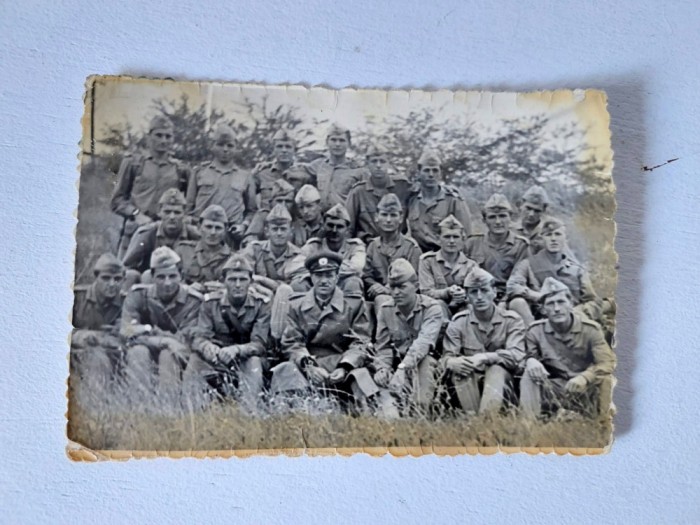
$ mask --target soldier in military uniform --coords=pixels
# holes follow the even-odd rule
[[[345,294],[363,295],[363,286],[361,278],[366,261],[366,251],[364,243],[360,239],[348,238],[350,218],[344,206],[337,204],[327,211],[324,216],[323,238],[312,238],[302,247],[299,259],[304,260],[311,255],[323,251],[331,251],[340,255],[343,261],[339,271],[338,285]],[[311,280],[308,272],[302,272],[293,280],[292,287],[298,291],[308,291],[311,287]]]
[[[487,228],[487,233],[472,235],[467,240],[465,254],[480,266],[494,276],[499,302],[505,295],[506,283],[515,265],[526,257],[528,252],[528,240],[517,235],[511,230],[512,209],[506,197],[499,193],[495,193],[487,200],[482,209],[482,217]]]
[[[187,191],[187,210],[193,217],[199,217],[210,205],[219,205],[224,209],[230,223],[229,233],[231,246],[238,245],[249,223],[251,212],[256,206],[255,199],[255,194],[251,193],[248,181],[250,175],[249,171],[242,169],[234,163],[234,156],[236,148],[236,140],[234,131],[230,126],[222,124],[217,127],[214,134],[212,147],[213,159],[202,164],[192,172]]]
[[[372,361],[373,378],[378,386],[389,389],[396,398],[405,415],[416,409],[424,415],[429,411],[435,395],[436,383],[435,373],[436,361],[430,354],[436,347],[446,318],[442,309],[436,300],[418,293],[418,278],[414,266],[406,259],[400,258],[393,261],[389,269],[389,284],[392,298],[378,307],[377,331],[374,355]]]
[[[245,240],[243,244],[245,245],[254,240],[265,240],[265,219],[273,206],[280,204],[284,205],[292,216],[295,214],[294,205],[294,200],[295,192],[294,188],[290,183],[283,179],[278,179],[271,184],[270,189],[270,199],[268,204],[262,207],[254,214],[248,227],[245,232]]]
[[[510,300],[509,308],[519,313],[528,326],[534,319],[532,308],[537,306],[541,297],[540,287],[547,277],[552,277],[567,285],[571,293],[575,308],[589,318],[598,321],[600,317],[602,304],[594,290],[588,272],[571,254],[568,247],[565,225],[557,219],[547,218],[540,228],[544,249],[517,264],[507,282],[507,292]]]
[[[226,229],[228,222],[228,218],[223,207],[215,204],[207,207],[199,216],[201,237],[199,241],[181,241],[176,250],[182,260],[183,277],[186,283],[190,284],[200,291],[204,291],[205,283],[219,281],[222,275],[222,267],[231,254],[231,249],[226,242]]]
[[[132,287],[123,304],[120,334],[126,343],[125,379],[129,390],[151,398],[155,387],[159,397],[170,403],[179,397],[182,371],[185,367],[190,354],[188,344],[197,321],[202,295],[182,282],[180,257],[168,247],[163,246],[156,249],[151,256],[150,264],[153,277],[153,284],[137,284]]]
[[[436,152],[426,149],[419,158],[417,179],[418,183],[409,200],[407,221],[411,236],[416,240],[423,252],[434,251],[440,249],[439,232],[439,223],[449,215],[453,215],[463,226],[466,235],[471,234],[471,216],[468,206],[457,189],[442,183],[441,162]]]
[[[389,171],[389,163],[388,150],[379,144],[369,147],[366,156],[369,173],[364,176],[362,180],[355,184],[348,195],[346,206],[351,220],[350,231],[351,235],[360,239],[367,244],[375,237],[380,234],[380,229],[376,223],[377,205],[381,198],[390,193],[394,194],[398,197],[403,211],[406,209],[411,186],[404,176],[390,176]],[[404,219],[402,215],[402,231]]]
[[[121,357],[121,345],[118,335],[123,300],[122,287],[125,275],[125,267],[112,253],[105,253],[98,258],[93,269],[95,280],[90,286],[75,286],[75,300],[72,321],[74,329],[71,339],[71,367],[80,378],[103,389],[107,386]]]
[[[494,276],[477,266],[469,273],[464,282],[470,308],[463,310],[455,315],[449,324],[444,337],[441,364],[448,387],[466,413],[481,413],[498,411],[503,407],[507,392],[513,392],[513,378],[525,354],[525,326],[519,315],[496,304],[496,290],[494,286]]]
[[[336,204],[346,204],[348,195],[352,187],[363,178],[366,169],[347,157],[347,152],[351,144],[351,135],[348,129],[337,124],[333,124],[327,132],[326,143],[328,150],[328,156],[314,160],[308,166],[309,171],[312,175],[322,198],[322,208],[328,209]]]
[[[125,219],[119,246],[119,256],[123,257],[125,251],[129,245],[131,237],[138,227],[158,219],[161,195],[168,189],[186,190],[190,174],[189,168],[170,156],[174,132],[172,122],[166,116],[157,116],[151,120],[147,137],[148,151],[143,154],[128,155],[123,159],[118,172],[118,181],[111,202],[111,210]]]
[[[321,197],[316,187],[306,184],[299,189],[295,197],[295,201],[298,218],[293,223],[293,237],[292,242],[299,247],[303,246],[308,240],[314,237],[322,238],[323,216],[323,211],[321,207]]]
[[[474,261],[466,256],[463,250],[465,237],[463,226],[454,216],[450,215],[440,222],[440,250],[425,253],[420,257],[419,268],[419,279],[421,293],[440,301],[445,312],[449,317],[466,306],[466,293],[462,286],[463,281],[470,271],[478,266]]]
[[[183,376],[183,392],[190,397],[192,403],[196,405],[206,404],[208,395],[212,388],[218,388],[223,395],[230,394],[221,385],[234,385],[239,398],[250,408],[255,408],[260,403],[264,384],[264,374],[268,369],[272,356],[269,351],[270,313],[270,302],[250,288],[254,269],[244,255],[234,255],[227,260],[222,269],[225,288],[206,295],[200,310],[192,345],[192,353]]]
[[[513,229],[516,234],[528,239],[529,243],[529,254],[533,255],[537,253],[544,247],[544,243],[541,237],[541,227],[545,218],[545,214],[550,203],[548,194],[541,186],[533,185],[524,193],[521,199],[520,210],[520,220],[513,225]]]
[[[525,368],[520,384],[520,409],[526,417],[538,417],[544,412],[549,415],[561,409],[589,416],[607,412],[611,406],[612,373],[615,366],[615,357],[604,337],[600,326],[574,310],[574,301],[570,290],[565,284],[552,277],[546,277],[541,289],[541,299],[546,319],[535,321],[528,329],[526,336],[526,353]]]

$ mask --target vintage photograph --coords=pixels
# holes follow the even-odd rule
[[[288,453],[454,454],[502,451],[602,453],[612,445],[616,268],[613,163],[605,93],[593,89],[525,93],[360,89],[179,81],[96,76],[88,78],[81,141],[68,402],[68,437],[76,459],[161,455],[238,455]]]

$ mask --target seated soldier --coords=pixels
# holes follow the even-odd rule
[[[493,275],[478,267],[469,273],[464,282],[470,307],[456,314],[448,326],[445,334],[441,363],[449,390],[466,413],[498,412],[504,405],[504,400],[509,389],[513,393],[513,377],[524,355],[525,347],[524,343],[525,327],[520,317],[515,313],[496,304],[496,294]]]
[[[567,242],[566,229],[563,223],[557,219],[549,218],[541,225],[541,234],[544,245],[544,249],[517,264],[507,282],[507,292],[510,300],[509,308],[519,313],[528,327],[534,320],[532,308],[537,306],[541,297],[540,288],[547,277],[552,277],[564,283],[570,290],[576,310],[597,321],[600,319],[601,303],[593,288],[587,271],[571,254]]]
[[[364,300],[360,297],[348,297],[336,286],[342,259],[336,252],[321,251],[306,258],[306,267],[311,276],[313,288],[292,301],[281,344],[282,357],[286,360],[273,368],[271,390],[275,393],[287,393],[312,391],[324,395],[331,395],[364,407],[372,403],[380,392],[366,367],[369,341],[369,323]]]
[[[525,192],[521,198],[520,209],[520,220],[513,225],[514,232],[529,241],[529,254],[533,255],[539,252],[545,246],[540,234],[542,224],[545,219],[544,215],[549,205],[549,198],[547,193],[541,186],[533,185]]]
[[[271,184],[270,193],[270,202],[269,207],[261,207],[253,216],[250,224],[245,232],[244,247],[253,240],[265,240],[265,219],[270,211],[275,205],[280,204],[284,205],[292,216],[294,215],[294,200],[295,192],[294,188],[290,183],[283,179],[278,179]]]
[[[506,283],[515,265],[526,257],[528,253],[528,240],[513,233],[511,229],[512,209],[506,197],[499,193],[495,193],[487,200],[482,209],[482,217],[487,228],[487,233],[472,235],[467,240],[465,252],[468,257],[472,259],[495,278],[495,285],[498,293],[497,301],[501,301],[506,291]]]
[[[317,189],[312,185],[306,184],[299,189],[296,195],[295,200],[296,207],[299,218],[293,221],[293,237],[291,242],[297,246],[301,247],[310,239],[315,237],[322,238],[323,215],[321,205],[321,196]]]
[[[416,240],[423,252],[434,251],[440,249],[439,234],[439,223],[449,215],[453,215],[462,225],[467,236],[471,233],[471,215],[468,206],[460,193],[456,188],[443,184],[443,178],[440,159],[436,152],[425,149],[418,161],[417,187],[409,199],[407,221],[411,236]]]
[[[299,257],[299,261],[303,261],[313,254],[323,251],[333,251],[342,257],[342,263],[339,272],[338,285],[345,294],[363,295],[363,286],[361,278],[366,261],[366,252],[364,243],[360,239],[349,238],[349,216],[344,206],[337,204],[327,211],[324,216],[323,238],[311,238],[302,248]],[[296,291],[308,291],[312,285],[308,272],[302,272],[292,281],[292,288]]]
[[[153,395],[154,389],[167,402],[175,402],[179,396],[181,384],[181,372],[186,366],[190,351],[188,345],[194,327],[196,326],[202,295],[183,283],[180,257],[171,249],[163,246],[156,249],[151,256],[151,268],[154,284],[137,284],[132,287],[123,304],[120,334],[125,341],[125,376],[126,384],[132,392],[148,397]]]
[[[400,227],[401,231],[405,231],[405,218],[403,211],[406,207],[411,186],[404,176],[391,176],[389,172],[389,165],[388,150],[382,146],[376,145],[370,147],[366,155],[368,169],[368,173],[358,182],[354,185],[347,197],[347,208],[350,219],[350,233],[367,244],[382,232],[376,221],[378,202],[386,195],[391,193],[397,196],[402,211]]]
[[[379,236],[372,240],[367,249],[367,255],[363,275],[363,279],[368,299],[374,301],[376,310],[384,302],[390,299],[391,293],[388,277],[390,263],[400,258],[407,259],[416,270],[420,256],[420,249],[414,240],[401,234],[400,230],[403,214],[402,206],[399,198],[394,193],[388,193],[378,201],[375,220],[379,230]]]
[[[106,389],[121,358],[121,343],[118,337],[118,331],[123,301],[122,286],[125,275],[125,267],[112,253],[105,253],[98,258],[93,269],[95,280],[90,286],[75,285],[75,300],[72,321],[74,329],[71,339],[70,365],[77,377],[100,389]]]
[[[541,300],[546,319],[536,321],[527,329],[525,369],[520,384],[520,409],[526,417],[538,417],[544,412],[549,416],[561,409],[592,417],[600,413],[606,413],[611,406],[612,373],[615,366],[615,356],[605,340],[600,326],[574,310],[572,293],[566,285],[551,277],[546,277],[541,289]]]
[[[247,258],[241,255],[233,255],[222,268],[225,289],[206,295],[200,310],[197,325],[192,344],[192,353],[183,376],[183,392],[190,397],[195,406],[204,404],[212,387],[219,388],[224,396],[235,393],[250,408],[254,408],[259,404],[263,389],[264,374],[269,368],[269,341],[270,303],[251,289],[253,269]],[[235,392],[229,392],[221,385],[236,385]]]
[[[418,278],[414,267],[405,259],[400,258],[393,261],[389,270],[389,283],[392,299],[378,307],[377,332],[374,356],[371,367],[374,372],[374,380],[379,387],[388,387],[397,400],[404,415],[417,411],[424,415],[428,414],[435,395],[436,385],[435,369],[436,361],[430,354],[437,346],[443,325],[447,320],[441,307],[437,301],[427,296],[418,294]]]
[[[474,261],[467,257],[463,251],[465,234],[462,224],[451,215],[440,222],[440,250],[433,252],[427,252],[420,257],[419,268],[419,279],[421,293],[440,301],[446,314],[449,318],[456,312],[462,310],[466,305],[466,295],[462,285],[465,278],[477,265]]]

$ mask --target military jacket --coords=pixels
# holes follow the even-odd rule
[[[419,268],[419,282],[421,293],[440,300],[446,301],[450,300],[449,287],[455,285],[462,287],[465,278],[471,270],[478,266],[474,260],[468,258],[463,252],[459,253],[457,261],[452,264],[446,260],[441,249],[435,252],[429,252],[424,254],[420,257]]]
[[[468,206],[457,189],[446,185],[441,185],[440,191],[436,199],[431,204],[426,204],[419,189],[413,193],[409,201],[407,221],[411,236],[417,241],[423,252],[440,250],[440,232],[439,223],[451,213],[463,226],[467,236],[471,231],[471,216]]]
[[[150,265],[150,256],[155,249],[161,246],[166,246],[179,253],[179,246],[182,241],[197,241],[200,237],[199,230],[195,227],[185,223],[179,237],[173,239],[168,237],[164,234],[161,220],[143,225],[138,228],[132,237],[123,259],[123,264],[128,268],[137,270],[142,272],[148,269]]]
[[[442,363],[452,357],[465,356],[469,357],[483,353],[496,353],[497,359],[491,364],[498,364],[511,371],[515,371],[525,356],[525,327],[524,323],[518,314],[496,305],[490,322],[481,323],[470,308],[457,313],[448,325],[443,343],[443,350]]]
[[[324,209],[328,209],[336,204],[346,205],[348,195],[353,186],[362,179],[366,172],[366,168],[357,165],[354,161],[347,159],[341,164],[333,165],[329,158],[320,158],[315,160],[308,165],[309,170],[316,181],[321,198],[322,205]]]
[[[221,278],[221,270],[224,264],[231,255],[231,249],[227,244],[222,244],[217,251],[211,253],[206,250],[202,240],[197,242],[193,241],[182,241],[178,243],[177,252],[181,256],[183,277],[187,283],[203,283],[209,281],[219,281]]]
[[[95,284],[87,286],[76,285],[74,291],[75,298],[72,321],[73,325],[76,329],[97,330],[102,330],[106,328],[118,328],[121,316],[123,296],[118,294],[114,299],[107,301],[99,301],[96,293]]]
[[[391,263],[399,258],[403,258],[409,261],[417,272],[418,267],[418,263],[420,256],[420,249],[414,240],[403,235],[399,235],[395,243],[385,243],[379,236],[372,240],[367,248],[366,262],[363,273],[363,280],[367,289],[375,284],[380,284],[387,287],[388,281],[388,270]]]
[[[301,247],[310,239],[314,237],[322,237],[323,223],[321,219],[315,226],[310,226],[301,219],[295,219],[292,225],[292,229],[293,233],[291,242],[296,246]]]
[[[213,162],[206,162],[193,171],[190,178],[186,199],[189,212],[195,217],[199,217],[204,210],[211,205],[221,205],[225,211],[230,224],[242,224],[246,218],[247,212],[255,207],[255,195],[248,184],[250,173],[236,166],[232,166],[227,170],[222,169]]]
[[[366,249],[364,243],[359,239],[354,238],[350,239],[346,239],[342,247],[336,253],[342,256],[343,260],[339,272],[340,277],[352,275],[361,276],[366,262]],[[320,251],[332,251],[328,246],[326,239],[312,238],[302,247],[299,257],[301,264],[310,256]]]
[[[315,177],[307,165],[297,163],[293,163],[288,169],[282,171],[275,161],[269,161],[258,164],[254,169],[249,179],[248,184],[247,192],[249,196],[258,196],[251,204],[251,210],[255,211],[258,209],[270,209],[270,202],[273,183],[277,180],[283,178],[289,182],[290,177],[307,184],[315,185]]]
[[[544,241],[541,234],[541,228],[547,217],[542,217],[537,226],[530,231],[527,232],[520,221],[514,224],[513,229],[514,233],[528,240],[529,244],[529,254],[532,255],[536,254],[544,248]]]
[[[289,283],[294,276],[299,273],[304,271],[303,261],[299,261],[300,248],[290,243],[287,244],[286,251],[277,258],[272,252],[270,245],[270,241],[254,241],[249,244],[244,253],[248,257],[252,264],[256,275],[263,276],[276,281]]]
[[[478,234],[470,236],[467,240],[465,252],[467,256],[474,260],[478,265],[493,275],[499,288],[503,289],[515,265],[527,256],[528,244],[526,239],[515,235],[512,231],[509,231],[506,239],[502,244],[497,246],[490,241],[488,234]]]

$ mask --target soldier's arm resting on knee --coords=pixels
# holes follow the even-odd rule
[[[302,328],[303,324],[300,313],[292,306],[288,313],[287,322],[280,343],[283,358],[295,364],[303,370],[307,366],[315,365],[315,361],[306,348],[306,338]]]
[[[424,359],[437,344],[443,324],[445,320],[442,308],[437,304],[432,304],[426,310],[421,327],[417,336],[409,348],[399,367],[410,369],[417,367],[420,362]]]
[[[506,329],[507,333],[505,344],[503,349],[499,349],[495,352],[496,356],[496,360],[492,364],[498,364],[511,371],[515,371],[523,360],[526,354],[525,340],[526,328],[522,318],[516,314],[512,315],[508,314],[508,317],[503,321],[507,323]]]
[[[376,340],[374,346],[374,351],[371,357],[371,364],[370,368],[374,371],[376,376],[381,371],[380,377],[386,375],[386,371],[392,372],[393,359],[394,355],[394,346],[391,340],[391,334],[389,325],[395,321],[392,317],[391,312],[392,306],[388,305],[380,309],[377,318]]]

